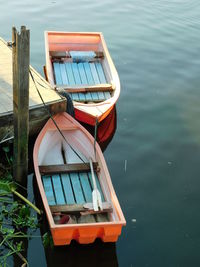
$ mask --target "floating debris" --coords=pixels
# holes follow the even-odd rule
[[[127,160],[125,160],[125,164],[124,169],[126,173],[127,167]]]

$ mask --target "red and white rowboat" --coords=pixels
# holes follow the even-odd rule
[[[108,50],[102,33],[72,32],[59,32],[45,31],[45,38],[46,60],[46,75],[49,82],[56,90],[68,92],[72,98],[75,109],[75,117],[80,121],[93,125],[95,125],[96,121],[100,122],[110,113],[120,94],[120,84],[119,77]]]

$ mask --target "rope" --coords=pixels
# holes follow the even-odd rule
[[[98,123],[98,118],[96,117],[95,129],[94,134],[94,149],[95,161],[96,159],[96,145],[97,137]]]
[[[43,99],[41,95],[41,93],[40,93],[35,80],[32,74],[31,70],[29,70],[29,72],[33,81],[37,91],[42,102],[49,116],[53,122],[59,132],[64,140],[69,146],[82,162],[86,164],[86,163],[77,152],[66,139],[62,132],[59,128],[56,122],[52,116]]]

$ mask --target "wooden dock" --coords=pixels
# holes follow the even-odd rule
[[[42,102],[37,90],[37,87],[49,111],[53,114],[62,111],[66,111],[66,99],[61,97],[57,92],[52,89],[49,83],[35,70],[30,66],[30,70],[34,79],[34,82],[30,74],[29,81],[29,119],[30,123],[29,128],[29,135],[35,134],[39,132],[49,117],[48,113]],[[13,136],[13,100],[12,69],[12,50],[3,39],[0,38],[0,143],[4,139],[6,139]],[[37,86],[36,89],[35,82]]]

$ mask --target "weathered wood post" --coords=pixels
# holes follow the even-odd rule
[[[12,41],[13,73],[13,114],[14,136],[13,175],[14,180],[20,183],[27,184],[28,166],[28,143],[29,121],[29,73],[30,51],[30,44],[29,46],[30,38],[30,32],[23,25],[19,34],[14,26],[12,32]]]

